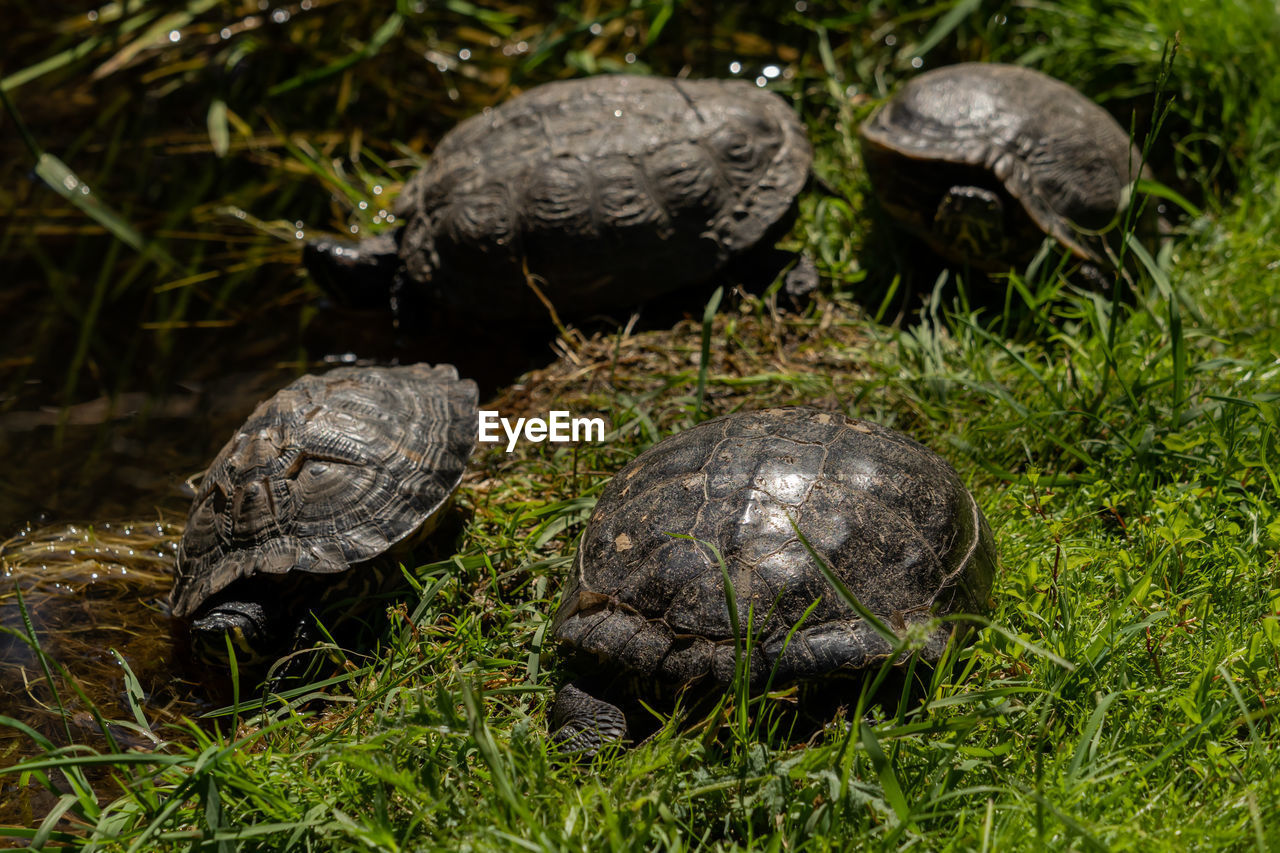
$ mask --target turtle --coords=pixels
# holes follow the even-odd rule
[[[1000,272],[1033,259],[1046,234],[1094,270],[1107,267],[1103,234],[1115,228],[1132,197],[1137,179],[1150,175],[1128,133],[1106,110],[1067,84],[1032,68],[994,63],[962,63],[928,71],[912,79],[859,127],[862,155],[876,198],[885,211],[946,261],[989,272]]]
[[[920,443],[876,423],[808,407],[786,407],[725,415],[666,438],[629,462],[605,487],[586,525],[550,631],[582,676],[559,690],[550,712],[552,738],[564,751],[592,754],[629,731],[622,706],[641,684],[653,695],[693,686],[712,693],[734,680],[745,625],[752,625],[753,640],[746,672],[751,683],[827,685],[834,679],[856,682],[861,673],[887,659],[899,666],[911,657],[878,630],[915,634],[921,660],[937,664],[959,620],[936,621],[945,614],[979,613],[987,609],[997,562],[991,531],[979,507],[951,464]],[[862,616],[833,588],[809,552],[809,546],[880,625]],[[731,614],[724,573],[731,581],[737,613]]]
[[[395,204],[396,230],[357,242],[326,238],[311,241],[304,249],[304,263],[317,283],[346,303],[370,308],[390,301],[400,317],[414,304],[434,316],[486,325],[548,315],[549,304],[559,317],[586,317],[636,305],[686,285],[709,280],[730,262],[757,247],[766,249],[791,227],[798,195],[810,176],[812,150],[801,121],[780,96],[742,80],[688,80],[619,75],[565,80],[540,85],[460,123],[440,140],[427,166],[406,183]],[[788,287],[804,291],[817,285],[812,262],[798,265]]]
[[[199,483],[177,551],[175,583],[169,599],[172,615],[188,622],[193,654],[206,662],[226,662],[226,636],[235,643],[238,663],[262,663],[295,632],[309,605],[339,591],[350,594],[380,586],[383,574],[376,558],[396,548],[411,545],[435,527],[459,483],[477,436],[477,387],[449,365],[414,365],[391,367],[341,367],[320,375],[304,375],[259,405],[212,462]]]

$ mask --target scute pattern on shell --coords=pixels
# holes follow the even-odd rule
[[[411,280],[435,285],[443,302],[514,312],[534,304],[523,274],[527,267],[562,313],[582,314],[639,301],[710,276],[734,255],[755,245],[785,220],[808,177],[812,154],[802,123],[783,100],[744,81],[666,79],[616,75],[547,83],[461,123],[441,140],[428,165],[406,185],[395,209],[407,223],[399,250]]]
[[[931,70],[912,79],[859,129],[865,144],[869,142],[868,165],[874,182],[885,188],[876,194],[899,216],[914,218],[919,226],[934,214],[933,208],[910,210],[915,200],[894,198],[895,194],[906,194],[905,177],[894,173],[912,170],[911,160],[982,168],[995,177],[1024,207],[1037,226],[1082,258],[1101,260],[1082,229],[1102,229],[1124,208],[1141,166],[1141,153],[1132,144],[1128,134],[1107,111],[1064,82],[1026,67],[988,63],[964,63]]]
[[[399,367],[349,367],[300,378],[258,406],[209,467],[194,500],[178,551],[176,583],[170,599],[174,615],[184,619],[197,613],[207,601],[240,578],[289,572],[334,573],[382,553],[429,522],[456,488],[475,443],[477,388],[471,380],[460,380],[452,365]]]
[[[924,446],[879,425],[809,408],[787,408],[731,415],[709,421],[661,442],[632,461],[607,486],[583,535],[571,580],[553,624],[556,638],[573,648],[681,684],[708,676],[726,683],[735,671],[733,631],[721,570],[711,546],[720,551],[735,591],[741,626],[753,608],[758,646],[752,676],[767,675],[776,661],[781,677],[800,678],[865,667],[888,654],[891,648],[832,591],[793,529],[791,520],[862,604],[897,631],[939,613],[984,611],[995,570],[995,550],[985,518],[951,466]],[[923,656],[936,661],[952,628],[945,624],[933,632]],[[815,600],[819,604],[787,644],[786,635]]]

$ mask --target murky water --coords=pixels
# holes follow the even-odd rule
[[[198,713],[191,685],[183,682],[164,600],[168,590],[178,530],[171,525],[155,522],[129,525],[59,525],[23,529],[0,547],[0,715],[17,719],[57,747],[77,742],[102,749],[111,747],[98,722],[98,714],[107,721],[134,720],[125,668],[137,677],[138,701],[148,720],[162,731],[185,714]],[[48,805],[49,794],[37,785],[21,786],[15,778],[0,778],[0,823],[25,821]],[[38,749],[37,739],[14,727],[0,727],[0,766],[10,766]],[[149,748],[155,745],[149,737],[125,727],[109,726],[115,749]]]

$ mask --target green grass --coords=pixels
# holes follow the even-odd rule
[[[810,194],[786,246],[810,250],[831,293],[802,316],[778,312],[770,301],[726,298],[713,318],[697,310],[674,330],[568,338],[565,357],[498,394],[497,408],[516,416],[560,408],[606,417],[612,432],[602,445],[480,453],[459,494],[470,516],[453,558],[412,568],[416,592],[382,622],[374,652],[348,655],[340,677],[265,711],[242,683],[240,705],[217,717],[180,725],[136,701],[120,718],[151,750],[50,736],[13,720],[38,748],[0,775],[0,785],[46,785],[54,794],[9,836],[109,849],[843,849],[1267,849],[1280,845],[1280,743],[1272,713],[1280,699],[1280,322],[1280,148],[1280,13],[1267,2],[992,3],[783,5],[769,12],[655,2],[506,6],[454,2],[424,5],[318,4],[284,24],[244,25],[256,3],[227,15],[205,3],[104,6],[97,29],[83,18],[47,21],[41,34],[12,35],[1,79],[29,135],[4,134],[0,199],[15,212],[0,232],[0,260],[42,300],[13,324],[16,350],[0,361],[1,409],[72,403],[137,388],[165,392],[179,376],[297,363],[314,293],[297,271],[296,228],[368,232],[412,166],[458,118],[528,85],[571,74],[621,70],[724,75],[734,59],[752,76],[772,61],[790,70],[778,83],[812,129],[820,176],[844,197]],[[549,756],[545,712],[563,672],[546,632],[577,537],[608,475],[664,435],[725,411],[799,402],[836,407],[908,432],[954,462],[991,521],[1002,558],[990,621],[951,666],[919,677],[921,696],[892,711],[859,702],[803,744],[788,738],[781,722],[792,696],[731,691],[712,712],[675,718],[648,742],[581,767]],[[1029,63],[1069,81],[1148,135],[1169,46],[1168,113],[1148,148],[1160,181],[1194,204],[1127,299],[1077,291],[1046,268],[994,282],[995,294],[955,275],[923,282],[875,223],[857,158],[855,122],[915,69],[968,58]],[[94,205],[26,178],[30,171],[87,182]],[[271,322],[291,332],[269,346],[247,346]],[[142,35],[179,30],[177,43]]]

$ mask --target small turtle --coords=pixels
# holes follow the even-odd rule
[[[750,680],[813,681],[864,670],[891,656],[894,647],[833,590],[797,534],[797,529],[863,606],[898,634],[913,628],[923,633],[922,660],[937,663],[956,623],[933,621],[937,615],[985,610],[997,564],[993,541],[983,514],[951,465],[927,448],[888,428],[833,412],[797,407],[734,414],[708,421],[660,442],[625,466],[606,487],[583,534],[570,582],[552,624],[553,634],[594,677],[562,688],[550,712],[555,741],[570,750],[592,753],[626,732],[626,718],[618,706],[593,693],[609,694],[608,674],[624,669],[652,686],[725,685],[735,676],[737,644],[718,552],[733,586],[739,626],[753,625]],[[634,691],[634,677],[620,689]]]
[[[174,616],[189,621],[194,653],[209,661],[226,660],[225,634],[232,636],[240,662],[262,660],[294,631],[308,604],[337,589],[351,590],[351,582],[376,587],[379,571],[370,561],[434,527],[458,484],[476,440],[477,388],[471,380],[460,380],[452,365],[397,367],[346,367],[300,378],[258,406],[209,467],[195,496],[178,550],[176,581],[169,600]],[[346,573],[333,585],[317,577]]]
[[[618,75],[547,83],[462,122],[441,139],[428,165],[406,184],[393,211],[403,225],[393,232],[355,243],[324,239],[309,243],[303,260],[318,283],[353,304],[428,304],[452,316],[493,322],[547,315],[544,299],[564,318],[627,308],[685,285],[707,280],[730,261],[757,246],[767,248],[791,226],[797,196],[808,178],[813,154],[801,122],[781,97],[739,80],[682,80]],[[796,282],[811,287],[813,264],[800,265]]]
[[[1002,64],[964,63],[932,70],[912,79],[860,127],[864,161],[879,203],[897,221],[947,261],[994,272],[1031,260],[1046,233],[1083,261],[1106,265],[1101,235],[1116,225],[1142,172],[1142,157],[1127,133],[1104,109],[1061,81],[1029,68]]]

